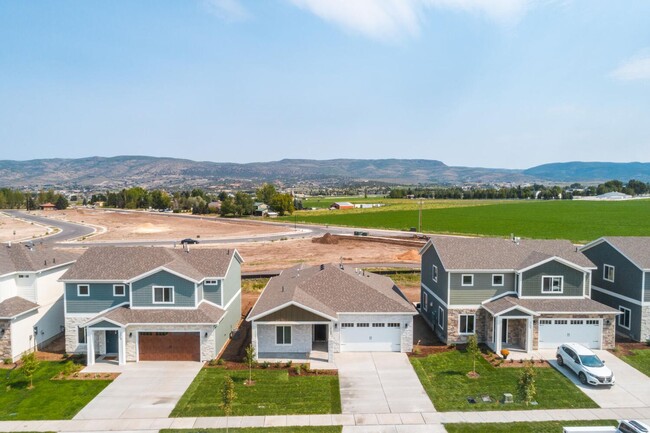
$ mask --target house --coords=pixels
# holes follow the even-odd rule
[[[65,317],[66,349],[67,353],[86,353],[88,365],[92,365],[98,356],[115,357],[120,365],[130,361],[181,360],[205,361],[216,358],[237,326],[241,317],[241,264],[243,260],[235,249],[191,249],[186,244],[183,249],[155,247],[94,247],[87,250],[61,278],[65,285]]]
[[[57,281],[77,258],[78,254],[42,245],[8,244],[0,247],[0,356],[4,359],[16,360],[24,353],[45,346],[63,332],[64,316],[63,285]]]
[[[259,358],[268,358],[281,353],[289,358],[305,358],[313,350],[326,351],[328,360],[332,361],[334,353],[341,352],[396,351],[411,352],[413,344],[413,316],[418,314],[413,306],[403,295],[390,278],[343,266],[327,264],[310,267],[299,265],[285,270],[270,280],[254,306],[247,320],[252,323],[252,342]]]
[[[265,216],[267,215],[269,211],[269,207],[267,204],[259,202],[255,202],[253,205],[253,215],[256,216]]]
[[[484,342],[498,354],[503,347],[528,352],[536,349],[553,348],[564,342],[578,342],[591,348],[608,349],[614,347],[616,310],[590,299],[591,272],[596,266],[567,240],[535,240],[447,237],[437,236],[431,238],[422,249],[421,314],[440,338],[447,343],[461,343],[467,341],[469,335],[476,334],[479,342]]]
[[[222,204],[222,202],[218,200],[216,201],[212,201],[207,204],[209,210],[217,213],[220,212]]]
[[[597,267],[592,277],[592,298],[602,303],[610,306],[620,311],[617,322],[617,332],[637,341],[648,341],[650,337],[650,237],[603,237],[584,246],[581,250]]]
[[[330,205],[329,209],[344,210],[350,209],[354,209],[354,205],[352,203],[348,202],[336,202],[331,205]]]
[[[56,210],[56,205],[53,204],[48,202],[40,205],[39,204],[40,210],[49,211]]]

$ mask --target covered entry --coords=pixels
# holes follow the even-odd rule
[[[200,332],[138,332],[138,361],[200,361]]]
[[[341,342],[341,352],[355,352],[353,351],[366,352],[380,351],[389,352],[399,352],[401,349],[401,330],[400,323],[391,323],[379,322],[375,323],[365,322],[359,322],[355,323],[342,323],[340,336]]]
[[[564,319],[539,319],[539,348],[555,348],[561,344],[566,343],[578,343],[593,349],[601,349],[602,323],[600,319],[590,319],[580,318],[568,319]]]

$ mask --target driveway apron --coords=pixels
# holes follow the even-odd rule
[[[396,413],[435,412],[434,407],[421,384],[406,355],[402,353],[371,352],[373,353],[335,353],[334,362],[338,366],[342,408],[342,413]]]
[[[161,362],[149,362],[129,363],[118,368],[121,373],[117,378],[75,416],[74,420],[154,418],[167,418],[178,401],[187,389],[202,367],[203,363],[195,362]]]

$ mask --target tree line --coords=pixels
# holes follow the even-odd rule
[[[68,199],[63,194],[57,193],[51,189],[46,191],[42,190],[37,193],[24,192],[8,188],[0,188],[0,209],[19,209],[34,210],[39,209],[40,205],[48,203],[54,204],[57,209],[61,210],[66,209],[69,205]]]

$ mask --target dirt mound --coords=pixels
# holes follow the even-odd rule
[[[396,256],[397,260],[412,261],[418,261],[421,259],[417,250],[410,250],[402,254]]]
[[[326,234],[319,238],[313,238],[312,241],[313,243],[317,243],[329,245],[337,244],[339,243],[339,239],[331,234],[330,233],[326,233]]]

